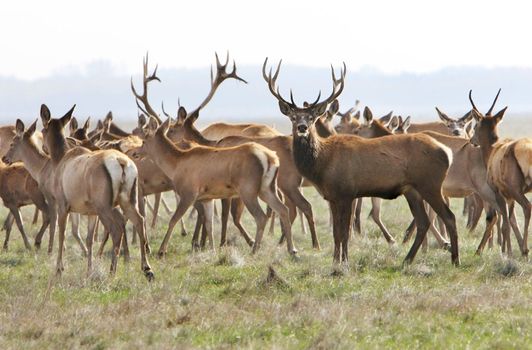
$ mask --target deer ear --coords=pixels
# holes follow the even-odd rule
[[[353,118],[357,120],[361,120],[360,119],[361,114],[360,111],[357,111],[354,115]]]
[[[30,137],[34,134],[36,130],[37,120],[35,120],[30,126],[26,132],[25,132],[27,136],[31,136]]]
[[[465,122],[469,122],[472,121],[473,117],[473,115],[470,110],[469,112],[468,112],[458,120]]]
[[[330,118],[331,118],[338,113],[339,109],[339,103],[337,99],[336,99],[330,104],[328,112],[329,110]]]
[[[84,124],[83,128],[86,132],[90,127],[90,117],[88,117]]]
[[[290,117],[291,111],[289,105],[282,101],[280,101],[278,102],[281,113],[285,115],[286,116]]]
[[[402,127],[404,132],[406,133],[411,124],[410,125],[410,121],[411,119],[409,115],[402,123]]]
[[[104,127],[104,125],[102,121],[100,120],[98,120],[96,128],[96,130],[101,131],[99,132],[103,131]]]
[[[321,103],[321,104],[316,105],[313,110],[313,114],[316,120],[317,120],[317,117],[319,117],[326,113],[327,109],[327,104],[325,104]]]
[[[482,119],[482,115],[475,109],[472,109],[470,113],[471,113],[473,117],[476,121],[480,121]]]
[[[184,122],[184,121],[187,117],[187,113],[186,109],[182,106],[180,106],[178,110],[177,117],[177,122],[180,123]]]
[[[147,126],[148,128],[148,130],[153,131],[157,130],[159,126],[158,122],[154,117],[150,116]]]
[[[392,117],[393,113],[393,111],[390,111],[388,114],[380,118],[379,119],[380,122],[384,124],[385,124],[389,123]]]
[[[15,129],[17,136],[21,136],[24,132],[25,128],[24,123],[19,119],[17,119],[16,122]]]
[[[373,119],[373,115],[370,109],[366,106],[363,113],[364,118],[369,125]]]
[[[508,107],[505,107],[492,117],[497,121],[495,122],[499,123],[501,121]]]
[[[144,114],[140,114],[138,117],[138,125],[141,129],[147,122],[146,117]]]
[[[439,110],[438,107],[435,107],[436,110],[440,119],[445,123],[449,122],[450,120],[450,118],[444,113]]]
[[[44,126],[46,127],[49,122],[51,118],[51,114],[49,108],[44,104],[41,105],[40,114],[43,125]]]
[[[394,116],[390,119],[389,125],[388,123],[388,128],[393,132],[398,128],[399,124],[399,122],[398,117]]]
[[[71,134],[75,132],[78,128],[78,123],[76,118],[74,117],[73,116],[70,122],[70,128]]]
[[[76,106],[75,103],[73,106],[60,120],[62,127],[65,127],[71,119],[72,117],[73,112]]]
[[[110,122],[108,123],[112,122],[113,118],[113,116],[112,111],[109,111],[106,116],[104,120],[105,123]]]

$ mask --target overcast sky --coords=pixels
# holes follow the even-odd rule
[[[72,1],[21,1],[2,3],[0,15],[0,31],[2,35],[0,62],[0,75],[28,79],[33,79],[71,70],[78,70],[90,63],[101,60],[110,61],[118,73],[139,72],[142,57],[147,49],[165,68],[206,66],[212,64],[212,52],[229,50],[239,65],[260,64],[266,55],[275,60],[281,58],[288,63],[312,66],[325,66],[346,61],[349,71],[368,66],[387,73],[434,71],[447,66],[532,67],[532,45],[529,38],[532,32],[531,7],[526,1],[419,1],[415,0],[391,1],[240,1],[124,1],[96,0],[84,2]]]

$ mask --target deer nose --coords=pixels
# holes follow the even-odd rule
[[[460,130],[455,129],[454,131],[453,129],[453,135],[458,136],[460,136]]]
[[[306,132],[308,128],[307,125],[301,124],[297,126],[297,128],[298,132],[303,133],[305,133]]]

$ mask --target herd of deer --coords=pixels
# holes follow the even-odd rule
[[[178,203],[158,252],[159,257],[165,256],[174,227],[192,205],[197,211],[197,221],[192,240],[193,250],[208,244],[214,249],[213,227],[214,199],[222,199],[221,224],[221,245],[225,245],[229,211],[236,226],[254,253],[259,249],[268,218],[278,216],[289,254],[297,254],[290,229],[299,211],[306,217],[314,249],[320,249],[312,207],[301,191],[301,186],[314,186],[330,206],[334,243],[334,262],[347,261],[350,231],[360,231],[360,210],[363,197],[372,197],[371,215],[390,244],[396,242],[380,219],[380,199],[393,199],[404,194],[414,219],[405,234],[405,242],[416,231],[414,242],[404,261],[412,261],[430,229],[442,247],[450,250],[452,262],[458,266],[460,262],[455,217],[448,205],[448,198],[465,197],[465,209],[471,216],[467,227],[474,228],[482,210],[486,210],[486,227],[477,251],[479,255],[488,241],[493,245],[493,233],[498,222],[501,251],[511,255],[510,231],[514,232],[522,254],[527,256],[531,205],[526,195],[532,188],[532,139],[499,140],[497,128],[507,108],[493,114],[500,90],[487,113],[480,112],[468,94],[473,109],[457,120],[436,109],[441,121],[421,124],[390,114],[376,120],[367,106],[361,119],[357,106],[344,113],[339,112],[338,98],[344,89],[346,70],[344,65],[338,78],[332,68],[332,92],[327,98],[297,106],[290,91],[290,102],[281,96],[277,83],[281,62],[274,71],[264,62],[262,73],[270,92],[278,100],[279,110],[292,122],[292,136],[287,136],[266,125],[215,123],[200,131],[194,126],[200,112],[209,102],[222,82],[230,78],[247,82],[236,74],[236,65],[228,72],[228,59],[223,65],[216,55],[216,73],[211,72],[211,89],[204,101],[190,113],[180,106],[175,119],[169,115],[164,122],[148,101],[148,84],[158,80],[157,69],[149,76],[147,55],[143,63],[143,92],[139,94],[131,81],[131,88],[141,113],[138,118],[138,126],[129,134],[113,123],[111,113],[91,132],[89,119],[81,128],[73,116],[74,106],[62,118],[54,119],[46,105],[41,105],[42,132],[37,131],[37,120],[27,127],[18,119],[15,126],[0,127],[0,196],[9,212],[4,224],[6,250],[13,221],[21,232],[26,248],[31,249],[19,211],[20,207],[32,204],[42,213],[42,225],[35,239],[35,247],[39,249],[44,232],[49,229],[48,253],[52,253],[56,224],[60,230],[56,272],[62,273],[65,232],[69,215],[73,235],[88,258],[88,272],[92,267],[93,246],[100,222],[105,232],[99,251],[101,255],[109,234],[113,244],[111,272],[115,271],[122,245],[127,258],[129,253],[125,230],[126,220],[131,221],[138,236],[142,270],[150,281],[154,276],[148,260],[150,249],[145,223],[147,195],[155,194],[153,228],[163,192],[174,191]],[[251,237],[239,222],[246,207],[256,222],[255,238]],[[522,207],[524,214],[524,231],[520,232],[514,211],[515,201]],[[79,234],[80,214],[88,216],[88,232],[84,243]],[[260,206],[259,198],[268,205],[267,214]],[[333,127],[333,118],[340,115],[340,123]],[[66,125],[70,125],[70,137],[65,136]],[[437,218],[439,230],[434,224]]]

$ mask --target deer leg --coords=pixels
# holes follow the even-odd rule
[[[252,252],[253,254],[257,252],[260,246],[261,241],[264,229],[267,222],[267,218],[260,205],[256,196],[256,195],[244,193],[241,193],[240,197],[245,206],[248,210],[254,219],[256,224],[256,231],[254,243],[252,247]],[[274,211],[277,209],[274,206],[267,202]]]
[[[422,195],[425,200],[432,208],[436,213],[443,221],[449,236],[451,245],[450,249],[451,251],[451,258],[452,262],[455,266],[459,266],[460,262],[458,244],[458,237],[457,233],[455,217],[443,198],[441,194],[441,189],[435,190],[428,189],[424,191]]]
[[[32,221],[32,225],[35,225],[37,223],[39,215],[39,208],[36,206],[34,210],[34,213]]]
[[[203,206],[198,202],[193,203],[197,213],[196,220],[196,222],[192,239],[192,251],[196,251],[200,249],[199,236],[200,231],[203,232],[204,218],[204,211]]]
[[[255,244],[255,240],[249,235],[241,223],[241,218],[244,208],[244,204],[242,200],[234,198],[231,203],[231,213],[233,220],[234,225],[236,226],[240,233],[244,238],[247,244],[251,247]]]
[[[207,238],[208,236],[209,242],[209,246],[210,250],[215,251],[214,243],[213,230],[213,219],[214,203],[213,199],[208,201],[203,201],[202,203],[204,210],[204,215],[205,219],[204,224]],[[204,246],[204,244],[201,245]]]
[[[293,202],[298,209],[304,214],[307,220],[310,231],[312,241],[312,245],[314,249],[321,250],[319,240],[317,234],[313,215],[313,211],[311,203],[306,199],[297,187],[294,191],[285,191],[285,194],[288,199]]]
[[[21,219],[19,208],[15,206],[10,208],[9,209],[15,220],[15,222],[24,242],[24,244],[27,250],[31,250],[31,245],[28,240],[27,236],[24,230],[23,226],[22,217]]]
[[[103,254],[103,251],[106,244],[109,238],[110,234],[110,232],[106,229],[104,227],[104,234],[100,243],[100,246],[98,252],[98,256],[100,256],[100,258]],[[99,219],[98,220],[99,222]]]
[[[363,201],[363,198],[359,198],[355,199],[355,203],[356,201],[354,215],[355,215],[354,224],[353,228],[355,232],[359,233],[357,234],[362,234],[361,223],[361,213]]]
[[[4,222],[3,227],[6,233],[3,248],[6,252],[8,249],[8,244],[10,236],[10,234],[14,220],[14,216],[9,212]]]
[[[407,243],[411,238],[411,237],[416,230],[415,219],[413,218],[411,222],[405,231],[405,232],[403,240],[403,244]]]
[[[292,237],[290,215],[288,209],[281,201],[277,195],[274,181],[271,186],[261,192],[260,195],[261,199],[265,201],[279,217],[281,224],[282,233],[285,237],[287,241],[287,249],[290,254],[296,254],[297,250],[294,245]],[[256,252],[260,246],[260,244],[262,237],[262,233],[258,231],[253,248],[253,252]],[[258,225],[259,221],[256,219]],[[262,215],[262,209],[261,212]]]
[[[88,230],[86,239],[87,253],[88,264],[87,267],[87,273],[88,277],[91,274],[92,270],[92,263],[93,253],[92,255],[93,250],[94,236],[96,225],[97,216],[91,215],[88,218]]]
[[[415,220],[416,226],[416,235],[412,246],[404,260],[404,263],[407,264],[411,263],[414,259],[425,237],[429,227],[430,223],[423,204],[423,200],[419,193],[413,189],[404,194],[407,200],[410,209]]]
[[[293,225],[294,222],[297,217],[297,208],[295,204],[289,196],[286,196],[285,200],[284,201],[284,205],[288,208],[290,224]],[[284,234],[282,234],[279,241],[279,244],[283,244],[285,239],[285,238]]]
[[[158,215],[159,208],[161,200],[161,193],[158,193],[154,194],[154,205],[153,216],[151,224],[151,228],[153,228],[156,226]]]
[[[87,256],[87,248],[83,242],[80,236],[79,231],[80,218],[80,214],[76,213],[71,213],[69,214],[71,225],[71,231],[72,235],[75,239],[79,245],[82,251],[83,256]]]
[[[329,202],[333,220],[333,233],[334,241],[335,247],[334,245],[333,262],[336,264],[340,263],[341,253],[341,247],[342,241],[341,237],[339,233],[340,221],[340,213],[339,209],[338,209],[340,205],[339,201],[331,201]]]
[[[483,211],[484,211],[484,207],[482,199],[476,194],[473,195],[472,208],[472,213],[471,222],[468,228],[471,232],[475,230],[477,226]]]
[[[381,219],[380,212],[381,208],[382,200],[381,198],[372,197],[371,199],[372,203],[372,208],[370,212],[370,214],[373,220],[377,225],[380,229],[384,236],[384,237],[389,244],[393,244],[396,242],[394,238],[389,232],[382,222]]]
[[[481,255],[481,254],[484,249],[485,245],[487,242],[492,236],[493,228],[497,221],[497,215],[495,209],[490,206],[488,206],[488,208],[486,212],[486,225],[484,233],[480,243],[477,249],[475,254],[477,255]]]
[[[222,205],[221,212],[221,237],[220,246],[226,246],[227,244],[226,240],[227,234],[227,228],[228,224],[229,214],[231,203],[231,199],[222,199],[221,201]]]
[[[515,235],[517,231],[518,233],[517,235],[521,236],[520,231],[517,221],[515,213],[515,203],[513,200],[509,202],[508,209],[508,217],[510,224],[511,227]],[[502,243],[503,251],[504,254],[505,250],[510,257],[512,254],[510,233],[506,236],[503,230],[503,245]]]
[[[132,222],[135,227],[139,237],[139,246],[141,257],[141,267],[142,271],[148,280],[151,281],[154,279],[154,274],[148,260],[147,254],[149,245],[145,229],[145,219],[139,212],[137,208],[137,203],[132,203],[125,198],[120,204],[126,218]],[[124,227],[124,233],[125,231],[125,225]]]
[[[273,235],[274,234],[275,222],[275,213],[268,205],[267,210],[267,217],[271,218],[270,219],[270,224],[268,232],[269,235]]]
[[[333,259],[335,263],[339,263],[340,261],[347,263],[348,259],[348,247],[350,228],[352,221],[353,205],[354,200],[344,199],[329,202],[333,215],[333,232],[335,243],[334,255]]]
[[[57,220],[59,232],[58,239],[58,250],[56,266],[56,272],[59,276],[64,270],[63,261],[64,243],[66,226],[67,222],[68,214],[64,209],[60,208],[57,216]],[[49,239],[52,240],[52,235]]]
[[[125,228],[125,221],[121,213],[115,208],[107,208],[99,211],[99,217],[106,230],[110,231],[110,235],[113,243],[113,249],[111,265],[110,272],[113,276],[116,272],[117,264],[122,242],[124,236]]]
[[[168,243],[172,233],[173,229],[178,221],[179,221],[186,212],[189,207],[195,202],[195,195],[191,193],[187,193],[180,196],[180,200],[177,206],[176,210],[170,220],[167,231],[159,249],[158,256],[162,257],[166,254],[167,250]]]
[[[523,256],[526,257],[528,256],[528,234],[531,215],[531,204],[527,198],[524,194],[520,193],[516,198],[516,200],[522,208],[524,216],[524,226],[522,239],[515,231],[516,238],[518,242]]]

